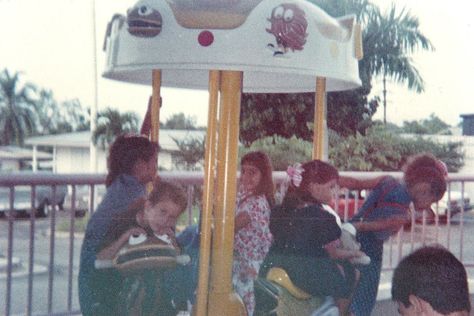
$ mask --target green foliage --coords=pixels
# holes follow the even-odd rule
[[[432,113],[428,119],[426,119],[415,121],[403,121],[402,132],[406,133],[419,134],[450,134],[447,130],[450,126],[450,125],[446,123],[433,113]]]
[[[290,138],[286,138],[276,135],[263,138],[253,142],[249,147],[242,149],[242,155],[250,151],[254,151],[258,150],[263,151],[268,154],[272,162],[274,171],[279,171],[286,170],[288,166],[297,162],[304,162],[310,160],[312,155],[312,143],[305,141],[294,136]]]
[[[464,166],[464,155],[461,142],[454,142],[440,143],[430,139],[426,139],[419,136],[414,138],[404,138],[400,145],[400,152],[404,160],[400,163],[403,164],[408,156],[423,152],[431,152],[435,156],[447,164],[449,172],[457,172]]]
[[[430,152],[438,158],[446,163],[450,172],[456,172],[463,166],[464,156],[461,143],[454,142],[442,143],[420,137],[403,137],[380,125],[376,125],[368,129],[365,136],[358,133],[344,138],[335,133],[331,133],[329,139],[329,157],[331,162],[340,170],[363,171],[399,171],[406,161],[409,156],[424,152]]]
[[[139,121],[137,114],[133,112],[127,112],[122,114],[117,110],[110,108],[106,108],[105,110],[98,112],[96,129],[93,131],[92,140],[94,144],[104,149],[106,149],[115,139],[119,135],[125,133],[137,133]]]
[[[314,115],[314,94],[305,93],[299,94],[243,94],[241,105],[240,140],[244,145],[248,146],[253,142],[258,139],[269,136],[278,135],[287,138],[294,136],[306,140],[311,139],[312,135],[311,131],[307,127],[306,122],[312,122]]]
[[[375,113],[379,105],[379,100],[378,96],[368,101],[369,88],[364,87],[354,90],[338,92],[331,92],[327,94],[327,120],[328,128],[332,129],[345,136],[352,135],[357,132],[364,134],[366,130],[372,123],[372,117]]]
[[[51,90],[39,88],[30,83],[23,84],[20,80],[21,73],[17,72],[12,74],[5,68],[0,74],[0,129],[2,132],[0,139],[0,144],[11,144],[22,145],[25,137],[32,135],[39,135],[65,133],[75,131],[87,130],[90,128],[89,115],[82,107],[79,100],[75,99],[66,101],[60,104],[56,101]]]
[[[401,139],[396,135],[383,130],[378,130],[374,127],[368,129],[365,137],[359,133],[349,136],[345,138],[335,135],[329,138],[329,159],[339,170],[360,171],[395,171],[399,170],[399,163],[402,157],[397,150]]]
[[[175,143],[178,146],[179,150],[173,153],[172,156],[173,161],[178,170],[180,169],[189,170],[202,170],[204,157],[205,147],[205,141],[204,137],[200,138],[195,138],[189,137],[182,140],[172,138]]]
[[[0,74],[0,145],[11,145],[9,144],[23,145],[25,137],[32,134],[36,129],[36,114],[34,106],[35,102],[33,97],[36,89],[31,83],[22,84],[20,81],[20,73],[17,72],[12,74],[5,68]]]
[[[74,220],[74,232],[79,233],[84,233],[86,229],[88,221],[89,221],[89,212],[88,214],[86,210],[84,215],[83,217],[77,218]],[[57,227],[57,231],[69,233],[71,225],[70,224],[70,219],[67,217],[60,217],[58,220]]]
[[[187,116],[183,113],[177,113],[168,118],[164,124],[162,124],[161,128],[166,129],[177,129],[192,130],[196,130],[196,118],[192,116]]]
[[[60,104],[55,100],[52,90],[40,89],[37,95],[37,98],[34,105],[38,118],[37,130],[38,134],[43,135],[64,133],[68,133],[74,131],[81,131],[88,130],[90,127],[89,115],[83,107],[78,99],[68,100]]]

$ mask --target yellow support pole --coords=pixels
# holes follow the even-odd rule
[[[313,143],[313,159],[324,159],[325,132],[325,122],[326,88],[326,79],[322,77],[317,77],[316,80],[315,108],[314,115]]]
[[[204,175],[203,208],[201,215],[201,226],[199,270],[199,277],[198,282],[196,306],[194,311],[196,316],[203,316],[207,315],[207,303],[209,284],[209,272],[211,237],[212,212],[214,204],[213,199],[215,190],[214,183],[215,175],[216,153],[217,125],[218,101],[219,93],[220,75],[219,71],[209,71],[209,97],[208,120],[208,125],[206,139],[206,145]]]
[[[209,292],[208,315],[246,315],[242,300],[233,292],[231,279],[232,271],[234,230],[234,215],[237,185],[238,144],[240,109],[242,82],[242,72],[236,71],[221,71],[221,98],[217,155],[217,187],[216,202],[214,214],[215,224],[212,242],[211,269],[211,284]]]
[[[151,124],[152,128],[151,135],[151,140],[155,142],[159,142],[159,127],[160,117],[161,97],[160,93],[161,85],[161,70],[152,70],[152,97],[151,120]]]

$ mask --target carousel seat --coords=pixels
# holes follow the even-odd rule
[[[123,273],[132,273],[150,269],[157,270],[164,270],[166,269],[175,268],[177,264],[186,264],[186,256],[181,256],[178,248],[171,244],[166,243],[153,236],[132,239],[119,251],[113,261],[113,266]]]
[[[294,315],[309,316],[334,316],[339,314],[338,309],[335,305],[333,299],[329,297],[312,296],[294,285],[285,270],[277,267],[272,267],[268,272],[265,278],[258,278],[255,283],[256,308],[255,315],[290,316]]]

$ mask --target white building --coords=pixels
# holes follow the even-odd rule
[[[21,169],[31,165],[35,156],[36,162],[36,166],[41,165],[42,168],[47,168],[52,167],[50,163],[54,156],[49,153],[37,151],[35,154],[33,150],[14,146],[0,146],[0,172],[4,172],[17,171]]]
[[[38,146],[49,146],[53,148],[53,171],[59,173],[89,173],[93,172],[91,167],[90,158],[91,133],[88,131],[80,132],[52,135],[32,137],[25,140],[25,144],[33,146],[33,153]],[[172,153],[178,151],[178,147],[173,139],[183,140],[188,138],[203,139],[205,136],[205,131],[199,130],[166,130],[162,129],[159,133],[159,144],[161,148],[159,155],[158,162],[159,167],[168,170],[173,169],[172,157]],[[102,148],[97,148],[96,152],[97,160],[97,173],[107,173],[106,160],[106,153]]]

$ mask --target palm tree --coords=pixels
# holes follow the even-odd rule
[[[92,140],[95,145],[100,145],[101,148],[106,149],[108,145],[110,145],[118,135],[125,133],[137,133],[138,131],[139,120],[137,114],[133,112],[128,112],[121,114],[118,110],[107,108],[97,114],[97,125],[95,130],[93,131]]]
[[[386,14],[381,14],[379,10],[375,10],[374,15],[367,27],[364,39],[364,47],[366,52],[365,63],[367,67],[366,71],[375,76],[382,76],[383,88],[384,123],[386,123],[386,81],[387,77],[393,79],[397,82],[406,84],[409,89],[420,93],[424,91],[424,82],[418,70],[414,65],[410,55],[419,49],[426,50],[433,50],[434,48],[431,42],[423,35],[419,29],[419,19],[413,16],[404,8],[398,12],[394,4]]]
[[[24,137],[34,132],[36,128],[36,113],[34,107],[35,102],[32,96],[36,89],[32,84],[27,83],[21,86],[19,81],[20,73],[11,74],[6,68],[0,74],[0,131],[1,129],[0,143],[5,145],[12,144],[23,145]]]
[[[370,92],[372,80],[374,76],[382,76],[384,88],[383,96],[384,112],[386,107],[386,79],[390,78],[400,83],[406,84],[409,89],[420,93],[424,91],[424,81],[409,55],[418,50],[434,50],[433,45],[425,35],[420,31],[418,18],[412,15],[404,8],[398,11],[393,3],[388,12],[382,13],[380,8],[366,0],[312,0],[332,16],[341,16],[355,13],[357,21],[361,24],[363,31],[363,41],[364,57],[359,64],[359,70],[363,85]]]

